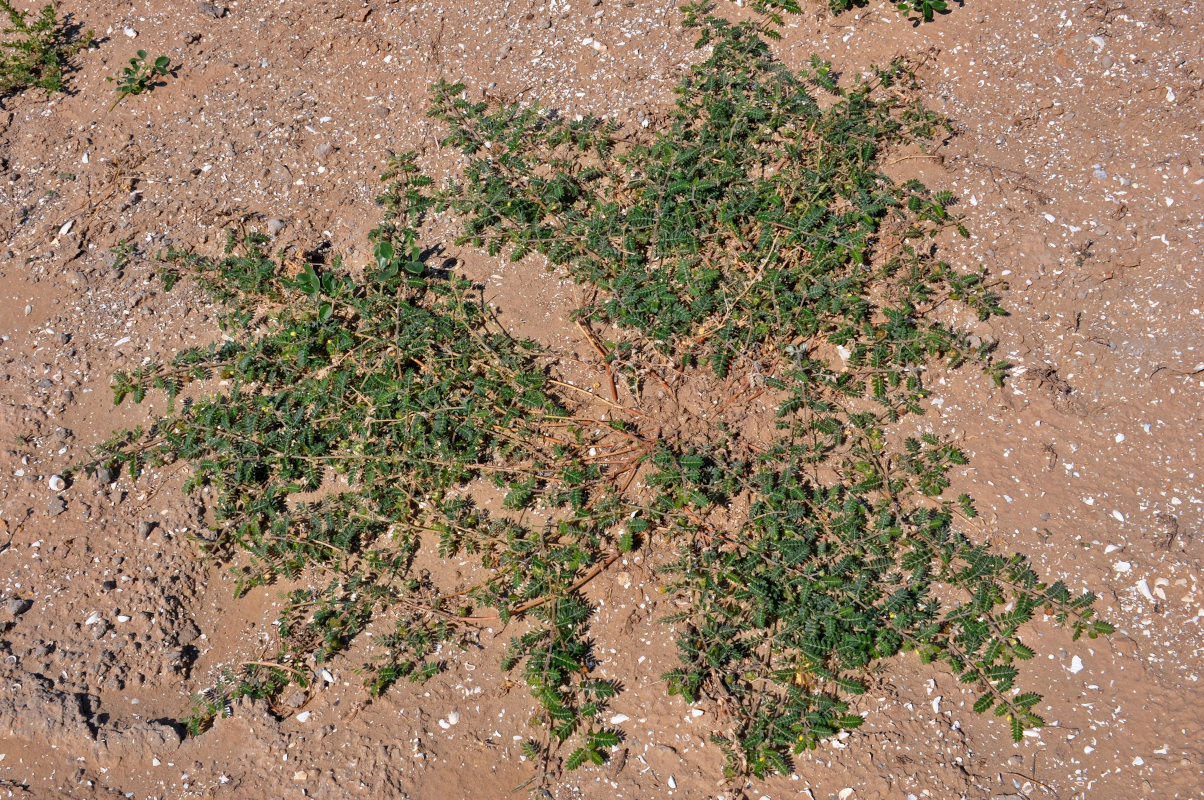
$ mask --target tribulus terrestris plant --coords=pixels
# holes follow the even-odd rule
[[[26,12],[16,9],[9,0],[0,0],[0,11],[7,19],[0,42],[0,97],[20,92],[28,88],[40,88],[49,93],[64,91],[63,77],[70,68],[70,59],[93,43],[92,33],[75,34],[60,21],[53,4],[47,4],[33,20],[29,20]]]
[[[903,436],[896,423],[924,412],[926,370],[974,368],[1001,384],[1009,366],[948,321],[956,312],[983,319],[1002,314],[999,283],[984,269],[962,272],[935,256],[941,235],[964,233],[947,194],[886,178],[878,164],[893,148],[941,136],[949,124],[923,107],[916,78],[903,60],[840,87],[819,58],[800,76],[777,63],[753,24],[730,24],[692,3],[684,18],[711,53],[682,80],[663,128],[636,132],[596,118],[569,119],[545,109],[471,101],[463,84],[436,83],[431,110],[468,161],[460,176],[438,191],[410,153],[392,159],[372,268],[355,277],[334,258],[270,258],[259,234],[233,235],[220,258],[169,251],[164,276],[192,278],[230,309],[221,322],[228,340],[115,376],[116,399],[142,399],[151,388],[190,399],[145,430],[121,433],[101,447],[97,463],[144,468],[183,460],[191,467],[186,489],[207,494],[214,519],[203,550],[237,562],[243,588],[284,577],[308,579],[288,600],[278,654],[241,666],[198,706],[189,727],[199,733],[239,695],[275,700],[370,628],[377,633],[364,672],[367,691],[378,694],[400,679],[424,680],[440,670],[442,648],[468,643],[491,621],[511,629],[503,670],[520,670],[538,708],[523,753],[538,765],[531,784],[544,789],[563,768],[604,762],[624,734],[603,721],[620,684],[596,676],[588,585],[637,547],[673,554],[661,587],[685,609],[673,616],[680,662],[664,675],[669,692],[725,710],[715,737],[733,775],[790,771],[792,755],[862,721],[854,711],[873,669],[906,652],[943,665],[979,693],[974,708],[1006,718],[1014,738],[1041,722],[1037,693],[1018,690],[1019,665],[1034,653],[1022,640],[1023,626],[1039,613],[1090,637],[1113,630],[1093,616],[1093,596],[1040,580],[1021,555],[998,554],[978,541],[972,498],[945,496],[964,453],[932,431]],[[470,282],[428,269],[419,246],[422,219],[433,209],[451,211],[464,221],[463,243],[517,259],[536,253],[595,292],[575,322],[597,353],[608,384],[599,395],[564,379],[566,358],[503,330]],[[417,563],[465,555],[479,559],[480,572],[468,586],[440,586]],[[707,414],[644,402],[646,385],[711,392],[717,400]],[[503,508],[487,512],[475,499],[487,485],[503,493]],[[764,397],[777,409],[768,426],[753,414],[752,400]],[[185,386],[217,377],[227,384],[213,395]],[[602,342],[591,332],[602,324],[621,332],[621,342]]]

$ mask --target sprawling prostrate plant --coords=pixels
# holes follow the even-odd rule
[[[775,62],[753,23],[729,24],[696,3],[684,11],[710,55],[683,79],[663,130],[627,134],[613,122],[469,101],[464,85],[436,84],[432,111],[468,158],[461,178],[437,192],[409,154],[394,158],[386,174],[385,219],[374,234],[376,263],[358,278],[338,264],[271,260],[257,235],[234,239],[221,259],[170,252],[165,278],[186,272],[231,309],[223,321],[228,341],[115,376],[117,400],[159,388],[175,400],[188,382],[221,376],[219,390],[105,445],[99,459],[132,468],[185,460],[192,468],[186,489],[210,492],[214,532],[204,547],[225,558],[244,553],[243,586],[295,577],[312,588],[294,591],[281,623],[281,653],[233,672],[190,720],[199,731],[237,694],[273,699],[371,626],[378,629],[366,684],[376,694],[403,677],[430,676],[439,643],[464,639],[486,618],[514,626],[503,669],[520,669],[536,700],[541,731],[522,748],[538,765],[536,788],[549,786],[558,768],[603,762],[622,734],[601,723],[618,683],[597,677],[588,626],[592,611],[584,586],[641,541],[672,554],[664,587],[679,600],[679,666],[664,675],[669,692],[721,705],[724,729],[715,734],[733,773],[788,772],[792,755],[862,721],[852,708],[872,669],[905,651],[939,662],[980,693],[974,708],[1008,717],[1013,737],[1043,722],[1033,711],[1040,696],[1016,690],[1017,664],[1034,654],[1020,639],[1021,627],[1041,611],[1079,636],[1111,631],[1093,616],[1093,595],[1042,582],[1021,557],[999,555],[973,539],[971,498],[943,496],[965,455],[930,432],[906,436],[893,423],[923,410],[925,370],[972,364],[1001,383],[1008,367],[949,320],[1003,313],[987,270],[965,273],[935,258],[937,236],[964,231],[948,210],[950,196],[886,178],[879,164],[894,147],[930,140],[944,125],[918,101],[915,77],[901,61],[841,88],[817,58],[806,81]],[[596,292],[582,318],[617,325],[627,339],[610,347],[593,340],[608,373],[628,382],[600,398],[566,380],[556,355],[506,335],[467,281],[436,275],[420,260],[417,230],[433,205],[455,211],[466,225],[463,240],[516,259],[535,251]],[[481,559],[471,587],[437,585],[418,563],[466,554]],[[685,385],[716,400],[704,413],[639,400],[652,375],[672,394]],[[489,514],[473,501],[492,481],[504,494],[503,508]],[[776,418],[756,420],[750,401],[755,394],[774,399]],[[834,96],[821,105],[810,93],[818,87]]]
[[[1043,721],[1032,711],[1040,696],[1013,691],[1017,662],[1033,656],[1017,632],[1039,610],[1091,637],[1112,629],[1092,617],[1092,594],[1073,597],[1062,583],[1042,584],[1020,556],[1003,557],[972,541],[958,526],[975,516],[970,498],[942,499],[948,467],[965,463],[963,453],[930,434],[899,441],[887,427],[907,413],[922,413],[923,372],[936,360],[951,368],[973,361],[1000,384],[1009,366],[945,321],[958,307],[981,319],[1003,313],[986,270],[965,274],[934,258],[932,240],[947,229],[966,234],[947,209],[951,196],[887,179],[877,164],[897,144],[929,140],[944,124],[916,99],[916,81],[902,61],[838,88],[825,63],[813,59],[810,82],[835,96],[833,104],[816,103],[807,82],[775,62],[753,23],[729,24],[698,3],[685,7],[686,21],[712,53],[684,78],[664,129],[630,137],[615,123],[515,105],[496,108],[469,100],[464,85],[436,84],[431,114],[448,125],[446,142],[470,156],[462,177],[438,195],[438,202],[465,218],[464,241],[516,259],[535,251],[602,293],[588,313],[631,331],[631,353],[667,352],[686,370],[701,357],[719,379],[735,368],[780,394],[777,440],[754,443],[712,419],[696,421],[711,434],[668,443],[654,454],[649,504],[677,535],[668,540],[680,555],[669,582],[691,609],[673,619],[686,627],[678,642],[683,665],[666,676],[670,690],[693,700],[706,696],[725,705],[731,729],[717,738],[737,772],[787,771],[789,754],[860,722],[846,701],[865,689],[864,676],[874,663],[906,650],[940,662],[982,693],[974,708],[1008,717],[1014,738]],[[750,506],[745,519],[713,526],[717,511],[739,497]]]
[[[9,0],[0,0],[0,14],[7,18],[0,35],[0,98],[33,87],[42,89],[49,93],[64,91],[63,76],[70,68],[70,59],[79,52],[93,43],[92,32],[76,35],[58,19],[55,7],[48,3],[31,22],[27,17],[27,13],[16,9]]]

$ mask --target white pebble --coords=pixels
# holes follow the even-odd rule
[[[1072,674],[1076,674],[1081,671],[1084,667],[1082,660],[1078,655],[1073,656],[1071,664],[1068,668]]]
[[[453,711],[447,715],[448,722],[452,725],[458,724],[460,720],[460,716],[459,712]]]
[[[296,715],[296,720],[303,723],[308,721],[311,716],[311,711],[305,711]]]
[[[123,30],[124,35],[130,38],[135,38],[138,36],[138,32],[134,29],[130,27],[125,27]]]
[[[1141,766],[1145,763],[1142,757],[1138,756],[1133,759],[1132,764],[1134,766]]]
[[[74,220],[69,220],[61,226],[59,230],[59,235],[63,236],[69,233],[72,228],[74,224]]]
[[[1113,566],[1114,570],[1119,573],[1126,573],[1131,571],[1131,566],[1130,562],[1124,561],[1117,561]]]
[[[852,787],[847,787],[838,792],[838,800],[848,800],[848,798],[852,797],[855,791]]]
[[[622,714],[616,714],[609,719],[610,724],[616,725],[621,724],[629,720],[629,716]]]
[[[668,784],[671,789],[677,789],[677,783],[674,776],[670,775],[668,779]]]
[[[131,618],[127,615],[118,615],[116,618],[119,623],[123,623],[128,622]]]
[[[1124,522],[1125,520],[1123,513],[1118,510],[1112,510],[1111,515],[1120,522]]]
[[[1125,441],[1126,436],[1122,433],[1118,433],[1115,437],[1115,442],[1118,443]]]

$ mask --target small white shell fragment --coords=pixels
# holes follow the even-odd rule
[[[1134,766],[1141,766],[1145,763],[1142,757],[1138,756],[1133,759],[1132,764]]]
[[[1118,433],[1113,440],[1117,443],[1122,443],[1126,438],[1123,433]]]
[[[442,729],[446,730],[450,728],[451,724],[445,719],[440,719],[436,722]]]
[[[1123,513],[1118,510],[1112,510],[1111,515],[1120,522],[1124,522],[1125,520]]]
[[[630,719],[628,715],[622,714],[615,714],[609,719],[609,723],[615,725],[621,724],[628,721]]]
[[[705,712],[701,709],[696,708],[691,710],[691,715],[695,718],[701,717]]]
[[[328,669],[324,668],[320,670],[320,674],[324,681],[328,683],[334,683],[334,678],[331,672]]]
[[[677,789],[677,783],[674,776],[670,775],[668,779],[668,786],[672,789]]]
[[[134,29],[130,27],[125,27],[123,30],[124,35],[130,38],[135,38],[138,36],[138,32]]]
[[[308,711],[304,711],[296,715],[296,720],[303,723],[308,721],[310,719],[312,712]]]
[[[1119,573],[1126,573],[1131,571],[1131,566],[1130,562],[1124,561],[1117,561],[1113,566],[1114,570]]]
[[[58,475],[51,475],[48,481],[49,488],[53,491],[58,492],[63,490],[66,486],[64,479]]]
[[[1067,668],[1072,674],[1076,674],[1081,671],[1084,667],[1082,660],[1078,655],[1072,657],[1071,665]]]
[[[159,766],[161,763],[160,759],[156,757],[152,757],[151,764],[152,762],[152,766]]]
[[[93,625],[102,620],[99,612],[93,612],[85,621],[85,626]]]
[[[127,615],[117,615],[116,620],[120,623],[125,623],[129,621],[131,617]]]
[[[942,696],[937,696],[932,700],[932,704],[933,714],[940,714],[940,703],[942,699]]]
[[[1146,579],[1140,579],[1135,585],[1135,587],[1142,595],[1144,597],[1151,602],[1156,602],[1156,600],[1150,589]]]
[[[460,714],[456,711],[452,711],[447,715],[447,719],[450,725],[458,724],[460,720]]]
[[[59,235],[62,236],[68,234],[72,228],[74,224],[74,220],[69,220],[61,226],[59,230]]]
[[[847,800],[854,795],[855,791],[852,787],[847,787],[838,792],[838,800]]]
[[[1105,547],[1105,554],[1109,554],[1116,551],[1120,549],[1120,547],[1114,544],[1110,544]]]

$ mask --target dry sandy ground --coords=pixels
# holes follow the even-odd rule
[[[360,687],[354,651],[282,720],[246,703],[202,738],[181,740],[175,721],[222,668],[270,651],[278,589],[237,600],[223,566],[201,562],[187,536],[202,510],[179,492],[179,469],[104,487],[85,477],[57,493],[47,482],[117,428],[142,423],[163,405],[113,408],[108,387],[112,371],[216,335],[212,311],[185,287],[162,292],[153,255],[170,242],[216,253],[223,227],[246,217],[258,228],[278,218],[277,245],[308,248],[327,238],[355,264],[368,256],[363,234],[377,223],[377,177],[389,152],[416,149],[436,176],[456,166],[424,112],[426,86],[437,77],[464,80],[473,96],[540,101],[569,113],[594,112],[634,125],[666,108],[679,71],[697,57],[672,0],[489,0],[451,5],[415,0],[231,2],[218,17],[192,0],[106,3],[64,0],[61,9],[100,36],[100,48],[81,55],[71,96],[5,98],[0,116],[0,797],[502,798],[531,775],[516,746],[533,701],[498,675],[499,641],[486,634],[478,651],[445,654],[450,668],[422,687],[404,686],[370,704]],[[1119,627],[1111,639],[1077,643],[1039,623],[1029,636],[1040,652],[1025,685],[1045,694],[1046,729],[1014,746],[1003,726],[970,713],[971,696],[943,673],[902,656],[884,666],[861,705],[867,725],[798,759],[795,775],[749,784],[720,782],[721,754],[706,742],[716,708],[666,697],[658,677],[675,659],[648,554],[632,558],[595,589],[600,671],[626,681],[615,707],[629,736],[609,767],[566,775],[554,793],[561,798],[1183,798],[1204,796],[1204,635],[1202,438],[1204,430],[1204,201],[1204,7],[1196,0],[1163,4],[1130,0],[969,2],[929,25],[909,26],[889,4],[878,1],[837,19],[820,10],[792,20],[776,50],[789,65],[819,54],[848,76],[900,53],[926,56],[920,73],[933,106],[955,118],[961,130],[931,158],[910,158],[891,167],[957,193],[972,239],[945,250],[948,261],[1008,276],[1010,315],[983,329],[1021,369],[1004,391],[956,375],[941,381],[924,424],[961,442],[973,460],[954,488],[974,494],[986,522],[974,535],[1032,555],[1040,573],[1101,594],[1100,610]],[[518,330],[580,347],[563,321],[577,294],[534,259],[511,265],[449,248]],[[113,75],[138,48],[171,56],[178,75],[110,111]]]

